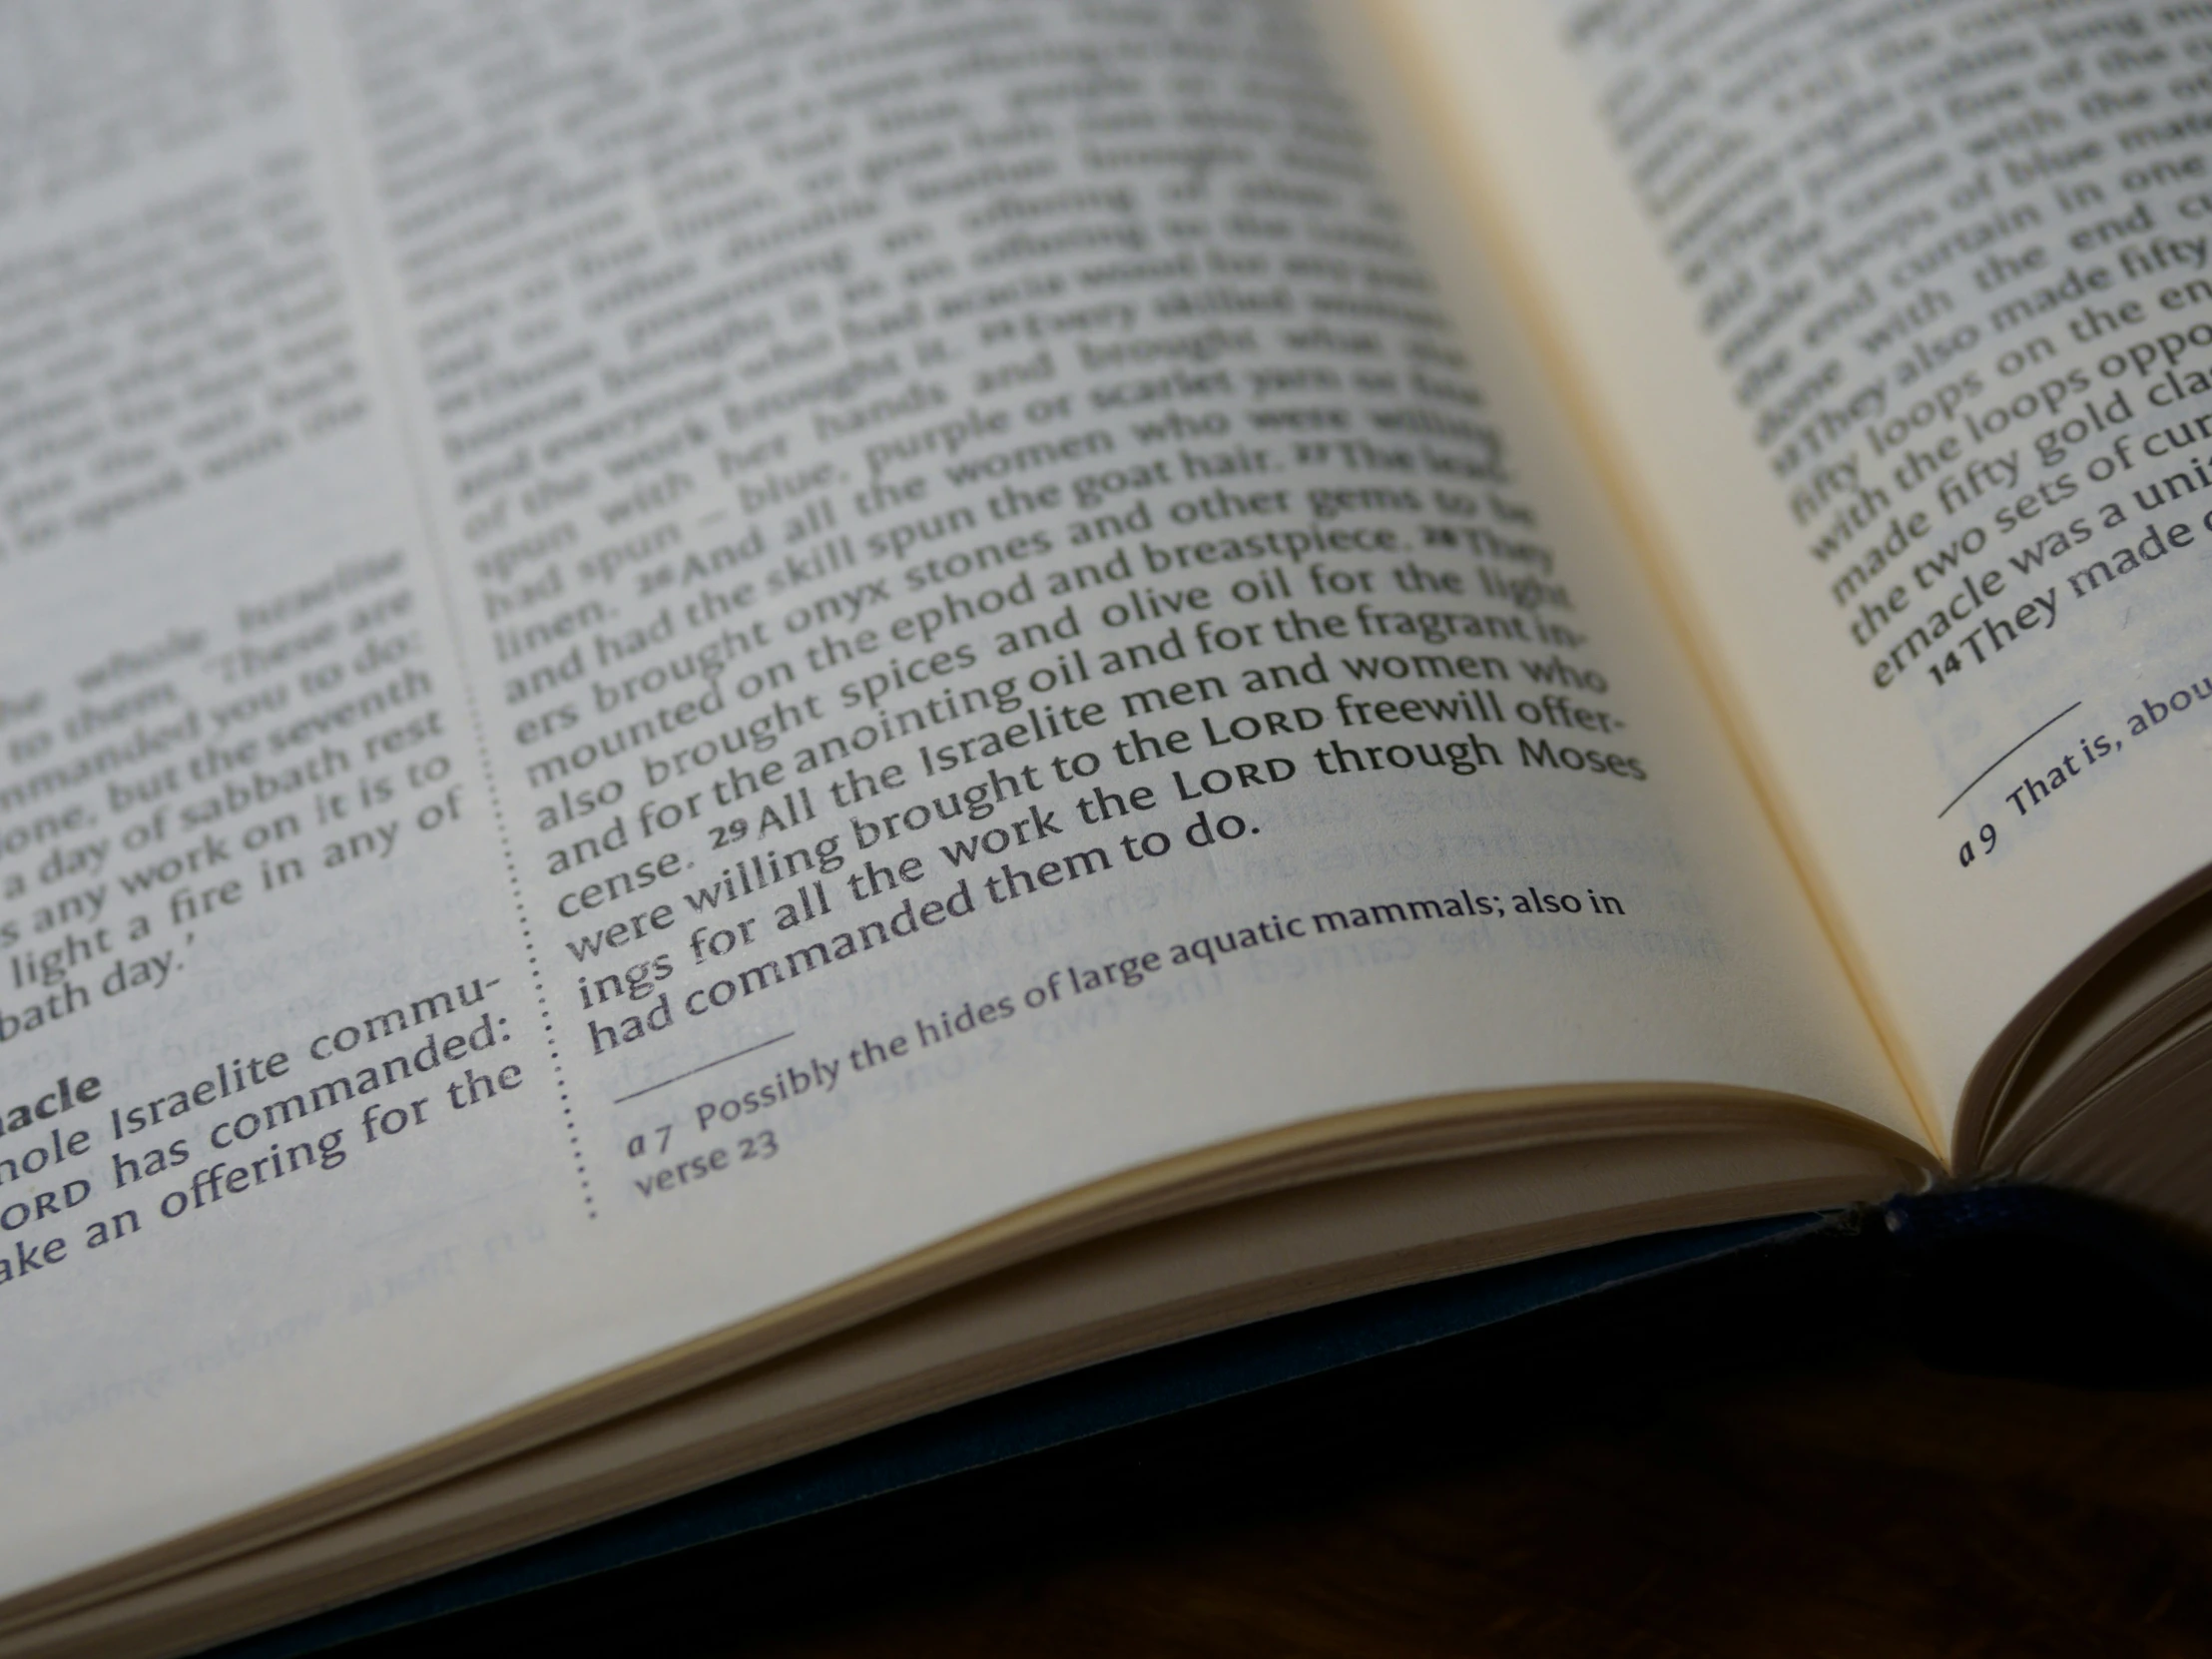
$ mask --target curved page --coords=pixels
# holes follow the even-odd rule
[[[1561,326],[1562,359],[1683,584],[1701,640],[1924,1098],[1953,1130],[1971,1082],[1980,1103],[1999,1079],[1973,1075],[2008,1023],[2108,932],[2203,876],[2212,775],[2212,585],[2204,578],[2212,534],[2212,288],[2196,63],[2206,41],[2189,8],[1707,4],[1650,7],[1563,4],[1505,8],[1407,7],[1437,107],[1496,189],[1505,222]]]
[[[416,1447],[1120,1171],[1370,1103],[1553,1084],[1722,1084],[1807,1097],[1914,1134],[1883,1054],[1475,273],[1445,284],[1478,331],[1458,331],[1333,67],[1296,13],[1251,5],[1153,21],[1032,7],[21,7],[38,142],[11,148],[1,217],[0,928],[0,1466],[9,1489],[0,1588],[17,1590]]]

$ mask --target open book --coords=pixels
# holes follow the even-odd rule
[[[2185,1234],[2212,1227],[2203,1067],[2211,1054],[2212,270],[2200,8],[1704,4],[1066,7],[974,4],[29,3],[0,16],[0,1654],[165,1652],[261,1626],[1056,1370],[1363,1291],[1650,1231],[1870,1201],[1943,1181],[2046,1181],[2112,1197]]]

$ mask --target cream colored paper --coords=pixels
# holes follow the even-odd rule
[[[1545,323],[1552,361],[1681,598],[1685,617],[1835,930],[1921,1098],[1952,1135],[1975,1070],[2010,1023],[2109,931],[2201,874],[2212,737],[2191,725],[2202,664],[2205,530],[2189,466],[2145,464],[2142,447],[2202,404],[2152,407],[2166,367],[2162,338],[2179,330],[2187,370],[2188,273],[2128,276],[2153,238],[2187,234],[2187,171],[2149,171],[2182,153],[2126,133],[2173,119],[2174,99],[2147,60],[2095,58],[2097,42],[2137,38],[2130,7],[2105,7],[2063,24],[1946,13],[1910,27],[1846,9],[1829,21],[1852,41],[1815,62],[1774,7],[1704,31],[1691,13],[1431,4],[1390,8],[1388,21],[1476,195],[1487,199]],[[1623,61],[1574,62],[1567,32],[1587,22],[1591,35],[1648,24],[1645,90],[1728,87],[1731,114],[1754,158],[1848,134],[1840,154],[1875,158],[1830,198],[1827,250],[1897,237],[1897,252],[1850,266],[1771,329],[1803,375],[1830,356],[1842,363],[1835,396],[1879,385],[1904,435],[1877,457],[1867,409],[1781,479],[1780,445],[1765,455],[1605,134],[1598,103]],[[1946,692],[1928,671],[1962,646],[1966,623],[1876,688],[1873,665],[1949,597],[1974,618],[1985,613],[1953,589],[1997,577],[1987,615],[2048,599],[2064,627],[1965,655]],[[1846,501],[1793,513],[1790,496],[1855,448],[1885,499],[1845,551],[1824,564],[1809,553]],[[1969,326],[1975,336],[1928,371],[1904,344],[1869,353],[1855,342],[1932,285],[1946,285],[1953,308],[1903,337],[1938,345]],[[1891,519],[1906,519],[1898,560],[1841,603],[1829,591],[1848,564],[1892,536]],[[2057,111],[2047,129],[1964,150],[2005,102]],[[1897,589],[1907,609],[1867,647],[1852,643],[1855,607]],[[2037,311],[2001,308],[2101,265],[2109,284]],[[2079,340],[2069,322],[2133,295],[2138,321]],[[1951,417],[1913,425],[1913,405],[1971,374]],[[1947,434],[1957,447],[1908,488],[1895,469]],[[1870,272],[1868,314],[1813,328]],[[2185,539],[2151,561],[2123,557],[2154,526]],[[1922,582],[1913,569],[1969,535],[1980,545]],[[1766,28],[1779,55],[1713,58]],[[2043,535],[2078,521],[2070,549],[2030,559]],[[1946,519],[1935,499],[1947,480],[1974,502]],[[1895,175],[1876,207],[1846,219],[1843,205]],[[2135,491],[2158,497],[2166,473],[2183,474],[2172,502],[2145,509]],[[2023,270],[1979,263],[2032,249],[2043,263]],[[1749,242],[1739,262],[1755,273],[1773,238]],[[2141,348],[2156,362],[2146,373],[2111,355]],[[2130,398],[2127,419],[2104,420],[2115,391]],[[1965,246],[1984,221],[2013,229]]]
[[[1197,674],[1134,669],[1093,740],[1041,739],[1029,755],[1107,757],[1133,726],[1209,742],[1198,719],[1312,707],[1329,726],[1232,756],[1296,762],[1217,799],[1195,758],[1102,759],[1095,777],[1026,790],[962,836],[1049,807],[1062,816],[1090,786],[1155,794],[1139,824],[1021,847],[1032,874],[1062,845],[1109,849],[1107,867],[951,911],[959,876],[939,831],[856,849],[851,811],[820,801],[804,841],[772,834],[751,795],[744,850],[815,844],[834,830],[838,869],[766,880],[752,936],[719,953],[716,915],[659,925],[735,859],[644,762],[671,764],[729,706],[821,695],[806,741],[851,731],[840,686],[859,668],[743,689],[745,674],[805,647],[792,621],[813,595],[774,599],[765,573],[804,540],[753,561],[737,541],[754,521],[783,538],[812,497],[845,513],[869,480],[925,476],[931,505],[971,514],[973,547],[1001,481],[950,491],[945,439],[912,470],[870,457],[932,422],[893,406],[844,434],[812,424],[813,370],[776,349],[829,329],[832,362],[892,353],[887,403],[918,379],[959,388],[940,420],[1057,395],[1137,456],[1124,403],[1092,395],[1173,369],[1139,352],[1088,358],[1061,339],[1048,392],[1022,378],[1037,336],[984,333],[939,294],[1002,285],[1025,275],[1015,210],[939,236],[953,275],[910,288],[955,357],[925,358],[889,322],[906,280],[902,87],[862,75],[876,54],[967,50],[928,32],[845,39],[832,66],[849,150],[831,177],[822,108],[787,110],[777,134],[695,133],[677,194],[687,214],[770,193],[702,244],[758,278],[833,190],[866,183],[889,208],[848,210],[845,264],[808,276],[814,310],[788,308],[715,347],[713,282],[621,254],[605,202],[645,217],[643,176],[560,173],[641,141],[620,76],[541,79],[534,52],[604,53],[620,69],[631,25],[544,21],[529,51],[479,36],[409,59],[408,31],[437,23],[380,7],[282,13],[279,94],[6,221],[7,245],[91,262],[151,220],[215,261],[245,232],[214,229],[208,187],[268,205],[259,276],[209,276],[251,314],[229,322],[161,301],[163,329],[210,355],[245,324],[271,352],[243,404],[285,443],[213,471],[192,453],[191,487],[156,508],[86,519],[53,548],[10,544],[0,681],[10,737],[50,732],[51,753],[28,753],[9,786],[115,742],[104,768],[8,801],[21,948],[110,924],[86,1001],[0,1046],[0,1106],[36,1108],[51,1078],[100,1079],[69,1111],[93,1136],[67,1162],[90,1172],[86,1199],[7,1234],[58,1254],[0,1288],[1,1589],[12,1592],[309,1493],[302,1518],[557,1434],[1138,1203],[1147,1169],[1358,1108],[1441,1097],[1443,1117],[1526,1128],[1536,1089],[1645,1101],[1659,1130],[1700,1085],[1826,1103],[1844,1136],[1917,1134],[1901,1091],[1700,694],[1552,411],[1493,288],[1447,225],[1432,235],[1450,307],[1468,331],[1387,320],[1441,303],[1393,242],[1403,223],[1360,161],[1355,113],[1295,33],[1266,44],[1283,82],[1230,72],[1188,85],[1189,64],[1121,40],[1135,80],[1109,93],[1194,128],[1210,108],[1278,122],[1280,144],[1318,149],[1342,172],[1294,246],[1346,262],[1349,276],[1266,268],[1308,322],[1314,289],[1385,298],[1332,326],[1382,340],[1403,387],[1418,334],[1440,393],[1340,383],[1300,406],[1352,409],[1369,445],[1488,456],[1502,434],[1503,471],[1462,524],[1494,539],[1428,551],[1440,462],[1389,473],[1418,503],[1342,504],[1343,521],[1403,537],[1401,550],[1254,561],[1304,584],[1288,598],[1236,597],[1251,567],[1197,567],[1177,579],[1215,595],[1205,618],[1262,630],[1245,662],[1324,665],[1327,687],[1186,704],[1167,693]],[[1413,723],[1345,726],[1338,696],[1381,694],[1349,677],[1359,635],[1269,638],[1278,616],[1357,616],[1312,570],[1373,577],[1412,561],[1461,578],[1431,609],[1511,617],[1520,602],[1469,598],[1481,571],[1562,589],[1521,608],[1570,629],[1484,647],[1509,692],[1472,775],[1388,758]],[[645,682],[677,647],[656,636],[663,608],[685,604],[684,558],[697,553],[733,611],[688,638],[766,623],[771,645],[732,650],[716,670],[725,700],[570,778],[533,780],[545,711],[574,700],[579,743],[630,717],[601,718],[602,697],[675,708],[684,688]],[[1047,574],[1118,547],[1197,540],[1176,514],[1211,491],[1160,444],[1158,481],[1079,503],[1093,455],[1019,463]],[[569,342],[589,341],[589,420],[633,410],[648,337],[729,355],[727,392],[616,442],[537,389],[573,371]],[[1263,211],[1267,148],[1141,179],[1132,220],[1148,248],[1175,219]],[[1051,94],[1050,55],[977,70],[980,102],[954,133],[1045,121],[1037,151],[1081,184],[1081,142]],[[509,151],[439,152],[399,75],[457,98],[442,68],[477,54],[486,121],[552,99],[567,114],[505,139]],[[1155,609],[1137,630],[1140,590],[1176,591],[1163,574],[1112,578],[1013,617],[1049,626],[1064,601],[1093,654],[1127,638],[1197,642],[1194,612]],[[897,889],[859,895],[871,849],[919,902],[949,907],[845,966],[793,955],[903,902]],[[743,89],[752,59],[672,36],[658,42],[654,74],[721,75],[735,118],[788,87]],[[667,599],[643,584],[636,530],[681,493],[688,520]],[[577,247],[502,242],[501,204],[546,203],[603,240]],[[1282,474],[1299,523],[1323,516],[1306,491],[1365,489],[1377,480],[1337,452]],[[1241,422],[1253,380],[1187,394],[1193,416],[1223,416],[1216,449],[1262,441]],[[1005,585],[1010,568],[900,586],[884,630],[947,594]],[[624,984],[603,994],[570,951],[590,928],[646,919],[609,946]],[[1313,749],[1351,738],[1384,751],[1367,780],[1321,782]],[[107,880],[111,920],[36,924],[36,906]],[[1155,528],[1069,539],[1076,522],[1148,500]],[[1372,418],[1402,407],[1491,435],[1410,437]],[[1524,762],[1521,741],[1584,733],[1580,768]],[[106,839],[104,872],[38,876],[42,859]],[[577,792],[624,780],[599,822],[629,826],[622,847],[582,818]],[[39,303],[89,328],[84,283],[47,281]],[[998,650],[994,620],[941,624],[936,644]],[[128,733],[191,714],[204,724],[154,756]],[[1141,826],[1167,838],[1159,874],[1132,861],[1118,837]],[[734,483],[815,475],[773,505],[747,508]],[[1239,374],[1300,361],[1269,324]],[[1157,954],[1140,983],[1078,990],[1098,970]],[[1583,678],[1548,695],[1521,662],[1559,657]],[[530,449],[527,482],[498,470],[519,447],[567,438],[567,466]],[[526,523],[574,514],[574,547],[531,541]],[[1084,278],[1064,245],[1035,254],[1081,298]],[[57,1189],[43,1166],[0,1188],[0,1203]],[[694,310],[643,328],[664,279]],[[991,299],[999,320],[1047,314],[1042,296]],[[1022,674],[1062,650],[1015,633]],[[434,210],[440,179],[498,166]],[[1067,47],[1071,25],[1036,19],[1033,45]],[[163,979],[133,981],[128,965],[171,950]],[[773,958],[783,978],[713,994]],[[618,477],[606,456],[670,442]],[[905,1053],[853,1070],[863,1038]],[[657,870],[582,897],[605,870]],[[1239,14],[1251,31],[1289,28],[1281,14]],[[514,626],[545,624],[503,667]],[[1156,307],[1134,339],[1176,332]]]

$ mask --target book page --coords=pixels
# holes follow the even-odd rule
[[[1,1470],[43,1498],[0,1521],[0,1589],[14,1590],[369,1463],[864,1273],[1040,1200],[1201,1148],[1381,1102],[1559,1085],[1753,1089],[1823,1101],[1900,1146],[1911,1108],[1479,273],[1423,259],[1359,115],[1300,15],[1267,5],[1149,19],[1022,6],[260,6],[32,8],[1,218],[0,954]]]
[[[2212,742],[2207,551],[2212,548],[2212,297],[2201,64],[2212,45],[2193,9],[1731,5],[1637,5],[1407,9],[1435,80],[1546,291],[1562,356],[1683,584],[1693,622],[1924,1096],[1951,1114],[1998,1030],[2107,929],[2203,870]]]

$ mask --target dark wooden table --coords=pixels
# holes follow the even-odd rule
[[[1635,1420],[1549,1426],[1499,1454],[1330,1486],[1312,1496],[1118,1527],[1013,1562],[978,1561],[960,1578],[824,1607],[753,1650],[791,1656],[1057,1653],[1601,1656],[1656,1655],[2080,1655],[2212,1653],[2212,1396],[2204,1392],[2108,1392],[1944,1375],[1898,1356],[1869,1356],[1846,1365],[1713,1382],[1676,1391]]]
[[[1181,1416],[364,1644],[361,1654],[593,1649],[674,1656],[1334,1655],[1596,1659],[1674,1656],[2212,1655],[2212,1388],[2106,1387],[1960,1374],[1924,1363],[1928,1337],[1771,1294],[1550,1331],[1540,1320],[1507,1341],[1377,1364]]]

